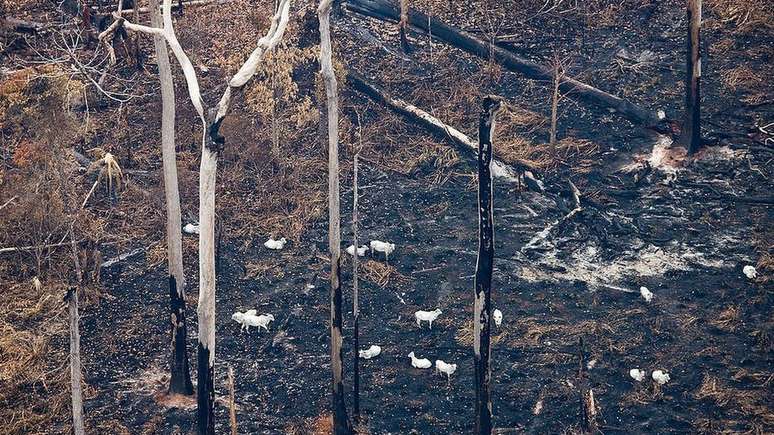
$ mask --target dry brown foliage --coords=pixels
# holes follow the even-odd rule
[[[702,383],[693,396],[698,400],[709,400],[719,407],[724,408],[727,417],[715,423],[723,426],[724,433],[731,432],[744,428],[753,433],[763,433],[764,428],[771,428],[774,424],[774,414],[770,407],[766,388],[760,388],[749,390],[733,387],[714,376],[705,375]],[[771,383],[771,376],[769,372],[767,381]]]
[[[12,200],[4,207],[0,221],[0,248],[19,248],[0,255],[0,276],[7,287],[0,309],[0,423],[6,433],[33,433],[62,422],[69,412],[69,379],[66,354],[67,320],[62,299],[67,283],[74,283],[73,258],[68,244],[59,244],[72,238],[77,241],[79,259],[84,268],[85,286],[92,286],[98,279],[95,264],[99,262],[99,253],[94,248],[103,231],[103,222],[88,210],[78,211],[93,181],[86,184],[67,148],[80,134],[80,125],[69,110],[73,91],[78,83],[68,80],[56,66],[42,66],[15,72],[5,77],[0,84],[0,128],[5,136],[24,139],[8,143],[6,150],[13,155],[0,174],[0,198]],[[39,290],[31,284],[34,275],[44,284]],[[95,294],[92,288],[82,293],[86,296]]]

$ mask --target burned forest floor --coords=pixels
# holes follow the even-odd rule
[[[596,421],[602,433],[774,433],[774,225],[774,133],[774,85],[766,78],[774,55],[773,12],[765,9],[742,18],[723,0],[708,1],[704,27],[703,121],[706,146],[692,157],[674,142],[676,136],[644,129],[611,112],[564,94],[559,102],[558,145],[548,146],[552,83],[536,81],[433,39],[415,29],[409,32],[410,54],[402,51],[396,24],[363,17],[342,6],[333,15],[334,53],[343,101],[341,159],[342,249],[352,244],[352,155],[359,151],[359,241],[384,240],[397,245],[390,257],[369,254],[360,261],[360,346],[381,345],[381,356],[361,362],[361,434],[465,434],[473,431],[472,291],[477,251],[478,214],[474,157],[352,89],[345,72],[354,72],[475,139],[480,100],[487,94],[501,95],[508,103],[493,140],[495,155],[507,163],[529,161],[546,190],[538,193],[497,178],[494,183],[495,255],[492,302],[505,318],[493,332],[492,363],[494,426],[502,433],[577,433],[580,429],[579,368],[580,339],[598,410]],[[289,36],[222,127],[227,144],[218,174],[217,211],[223,233],[217,272],[215,376],[217,433],[229,433],[227,371],[234,368],[238,433],[326,434],[330,387],[327,189],[327,155],[319,134],[317,105],[322,94],[317,72],[314,7],[294,3]],[[105,260],[132,253],[98,270],[82,305],[81,325],[87,433],[195,433],[195,402],[165,398],[169,334],[164,202],[158,134],[160,121],[152,41],[142,41],[147,72],[137,72],[122,59],[107,80],[138,95],[124,103],[104,101],[74,116],[83,126],[71,146],[83,154],[96,146],[117,155],[127,177],[114,199],[100,187],[85,214],[97,224],[93,244]],[[452,2],[412,1],[412,7],[542,65],[558,61],[566,74],[675,120],[681,117],[684,65],[684,1],[632,0],[546,8],[542,1]],[[0,421],[13,433],[68,433],[67,315],[58,302],[66,278],[44,269],[37,257],[22,253],[0,258],[10,297],[3,307],[1,357],[13,362],[0,378]],[[218,99],[224,82],[268,25],[268,6],[239,0],[219,5],[190,6],[176,21],[176,32],[200,73],[206,101]],[[196,222],[198,198],[198,125],[179,69],[175,69],[183,225]],[[184,233],[190,356],[196,380],[197,236]],[[343,254],[345,382],[351,411],[352,363],[352,258]],[[275,315],[268,330],[241,331],[230,315],[250,309]],[[409,352],[419,357],[455,363],[460,367],[450,379],[410,366]],[[4,136],[3,170],[12,176],[22,140]],[[4,52],[3,65],[28,67],[43,49]],[[431,329],[415,325],[414,311],[442,309]],[[77,174],[74,197],[82,198],[94,181]],[[32,276],[42,276],[50,291],[27,293]],[[649,378],[653,369],[668,372],[671,380],[660,387]],[[289,239],[281,252],[262,246],[269,237]],[[284,91],[268,111],[271,80]],[[580,207],[575,212],[569,182],[580,190]],[[647,371],[643,383],[628,376],[633,367]],[[748,264],[757,268],[756,279],[742,273]],[[640,286],[654,294],[649,303],[640,296]],[[0,176],[0,205],[8,191]],[[48,370],[25,372],[34,363]],[[28,14],[52,13],[41,7]]]

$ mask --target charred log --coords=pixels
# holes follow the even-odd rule
[[[550,81],[554,78],[552,69],[520,57],[505,49],[484,41],[415,10],[410,10],[408,14],[410,24],[414,28],[427,33],[440,40],[484,59],[491,59],[510,70],[521,73],[530,79]],[[634,123],[648,127],[654,127],[661,122],[655,113],[642,108],[628,101],[576,80],[565,76],[558,87],[567,96],[588,101],[598,106],[616,111]],[[383,0],[349,0],[346,4],[348,9],[357,13],[382,20],[400,21],[400,9],[390,2]]]
[[[8,31],[29,34],[35,34],[43,32],[45,30],[50,28],[50,25],[43,23],[9,17],[0,21],[0,30],[4,33]]]

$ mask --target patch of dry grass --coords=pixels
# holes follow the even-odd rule
[[[738,430],[743,428],[754,433],[765,433],[774,426],[774,411],[770,408],[769,393],[767,388],[751,390],[736,388],[714,376],[707,374],[704,378],[701,385],[693,395],[698,400],[707,400],[724,409],[724,418],[717,422],[728,430]]]
[[[753,0],[708,0],[706,6],[713,12],[719,16],[720,20],[724,23],[729,23],[734,25],[739,32],[754,32],[774,28],[774,8],[769,4],[763,3]]]
[[[738,329],[740,320],[740,308],[737,306],[729,306],[722,311],[710,321],[711,324],[721,330],[727,332],[733,332]]]
[[[766,83],[764,78],[759,71],[757,71],[748,65],[738,65],[730,69],[723,71],[722,78],[724,84],[729,90],[734,91],[740,89],[757,89]]]
[[[63,290],[46,282],[40,290],[36,290],[29,282],[9,284],[0,305],[0,424],[4,433],[13,434],[32,433],[63,422],[69,410],[69,374],[67,353],[64,348],[56,345],[55,341],[67,336],[67,322],[62,298]]]
[[[384,288],[388,286],[397,287],[405,286],[410,282],[410,278],[398,272],[396,268],[388,264],[373,260],[368,260],[359,264],[359,272],[362,278]]]

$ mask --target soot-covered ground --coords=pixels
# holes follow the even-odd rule
[[[599,151],[581,176],[570,169],[546,179],[548,193],[519,192],[512,186],[496,181],[494,306],[504,312],[504,325],[496,330],[493,349],[493,395],[495,426],[517,433],[564,433],[578,426],[578,340],[583,337],[591,367],[589,376],[599,410],[597,420],[604,433],[774,432],[772,368],[772,293],[766,277],[751,281],[742,274],[742,266],[755,263],[771,244],[770,150],[748,148],[749,140],[716,134],[749,128],[753,116],[736,106],[736,96],[720,92],[718,68],[708,76],[708,107],[716,125],[713,132],[730,146],[713,146],[692,162],[666,152],[667,138],[649,135],[605,112],[574,105],[560,120],[562,134],[573,133],[601,144]],[[398,247],[387,263],[382,256],[366,257],[361,272],[361,345],[380,344],[383,355],[361,364],[364,427],[372,433],[471,433],[473,400],[471,314],[477,231],[476,195],[472,167],[464,163],[443,183],[421,170],[406,176],[365,161],[360,170],[360,243],[375,239],[391,241]],[[279,252],[260,248],[244,250],[242,240],[226,240],[222,255],[217,290],[216,393],[225,399],[227,366],[234,367],[239,433],[314,433],[320,416],[327,412],[330,368],[328,344],[327,221],[323,216],[302,237]],[[104,272],[108,296],[84,314],[82,330],[87,393],[86,414],[100,432],[188,433],[194,430],[195,409],[161,407],[154,395],[165,387],[168,322],[164,266],[149,269],[140,254]],[[645,36],[601,30],[589,31],[588,53],[578,55],[583,71],[609,71],[597,82],[639,101],[657,101],[668,110],[678,106],[679,57],[668,58],[680,45],[680,15],[655,6],[656,12],[638,13],[626,27]],[[661,59],[644,74],[609,65],[620,45],[636,51],[652,48]],[[242,333],[230,314],[250,308],[276,316],[268,331]],[[346,384],[351,389],[351,261],[344,263]],[[352,67],[367,70],[370,57],[384,50],[338,34]],[[407,354],[413,351],[420,357],[456,363],[460,366],[450,382],[432,372],[413,369]],[[504,72],[499,93],[512,101],[529,100],[542,90],[515,86],[518,74]],[[195,343],[196,259],[186,258],[189,298],[189,342]],[[351,178],[342,182],[342,247],[351,244]],[[648,379],[640,384],[627,376],[630,368],[668,371],[672,380],[660,388]],[[582,181],[581,212],[563,221],[570,209],[564,175]],[[415,326],[413,314],[417,309],[444,310],[432,330]],[[223,400],[216,408],[217,432],[228,432],[228,413]],[[423,54],[414,55],[419,65],[405,67],[419,77],[430,65]],[[656,295],[649,304],[638,293],[644,285]],[[345,14],[339,31],[350,29]],[[526,29],[541,27],[541,18]],[[460,65],[471,60],[459,55]]]

